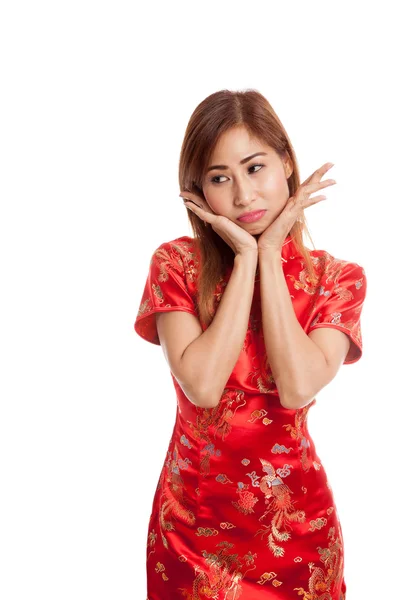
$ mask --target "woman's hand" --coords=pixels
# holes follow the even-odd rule
[[[197,215],[201,219],[209,223],[213,229],[232,249],[236,255],[248,252],[258,253],[258,247],[256,239],[250,234],[226,217],[213,212],[205,199],[192,192],[185,191],[180,194],[183,199],[185,206]]]
[[[294,196],[289,198],[286,205],[279,215],[260,235],[257,241],[258,247],[258,252],[273,251],[281,252],[282,246],[291,228],[305,208],[326,199],[326,196],[321,195],[309,198],[310,194],[322,188],[336,184],[334,179],[320,180],[333,165],[333,163],[325,163],[304,181],[297,190]]]

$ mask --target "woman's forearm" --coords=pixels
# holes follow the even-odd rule
[[[325,377],[320,375],[327,369],[325,356],[319,348],[307,335],[298,321],[289,292],[282,267],[281,257],[278,252],[260,254],[260,290],[263,332],[268,359],[279,395],[281,404],[286,408],[300,408],[312,400],[309,391]]]
[[[219,402],[226,384],[232,372],[241,352],[248,327],[249,316],[254,292],[254,281],[258,257],[256,251],[236,255],[232,272],[213,319],[207,329],[187,347],[182,357],[182,368],[188,375],[196,402],[199,406],[208,407],[215,407]]]

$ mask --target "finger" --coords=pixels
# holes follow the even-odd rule
[[[327,171],[334,166],[334,163],[328,162],[323,165],[318,169],[311,174],[301,185],[304,185],[315,180],[320,180]]]
[[[193,193],[185,191],[179,194],[179,196],[183,198],[183,201],[188,200],[192,202],[197,206],[199,206],[199,208],[203,208],[203,205],[199,197],[194,193]]]
[[[192,201],[198,206],[204,209],[208,207],[209,208],[207,203],[204,199],[204,198],[194,192],[190,192],[185,190],[180,192],[179,196],[185,199],[191,200]]]
[[[333,179],[329,179],[323,181],[311,182],[302,187],[302,191],[303,191],[307,194],[309,194],[319,190],[320,189],[336,184],[336,181]]]
[[[211,208],[207,202],[207,201],[202,198],[200,198],[197,194],[189,192],[182,192],[183,193],[179,194],[183,199],[185,204],[188,204],[184,201],[186,200],[192,203],[199,208],[212,215],[218,216],[216,214]]]
[[[204,210],[202,206],[197,204],[194,201],[184,197],[183,200],[184,204],[189,208],[193,205],[197,207],[202,210]]]
[[[334,163],[328,162],[327,162],[318,169],[317,169],[316,173],[320,174],[322,176],[330,169],[334,166]]]
[[[312,205],[320,201],[325,200],[328,198],[324,195],[318,195],[320,196],[316,196],[308,199],[310,200],[309,201],[308,206]]]
[[[334,165],[334,163],[333,163],[327,162],[329,163],[326,163],[320,167],[313,173],[312,178],[317,178],[321,179],[329,169],[331,169]]]
[[[201,219],[211,224],[215,223],[216,215],[213,214],[208,211],[201,208],[191,200],[186,200],[184,199],[183,201],[186,207],[193,212]]]

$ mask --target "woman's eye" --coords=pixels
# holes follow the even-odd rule
[[[216,176],[212,178],[211,181],[212,183],[216,183],[217,184],[221,183],[221,181],[216,181],[216,179],[220,178],[218,177],[223,177],[221,176]]]
[[[254,167],[261,167],[261,168],[265,165],[260,164],[258,165],[251,165],[253,166],[249,167],[250,169]]]
[[[217,183],[216,184],[222,183],[221,181],[217,181],[215,180],[221,177],[225,177],[223,176],[216,176],[211,179],[212,184],[213,183]],[[259,167],[261,168],[265,165],[260,164],[250,165],[249,169],[253,169],[255,167]],[[258,169],[257,171],[253,171],[253,173],[256,172],[261,169]]]

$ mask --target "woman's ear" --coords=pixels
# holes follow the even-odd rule
[[[283,160],[286,178],[287,179],[290,177],[293,172],[293,163],[289,155],[286,150]]]

